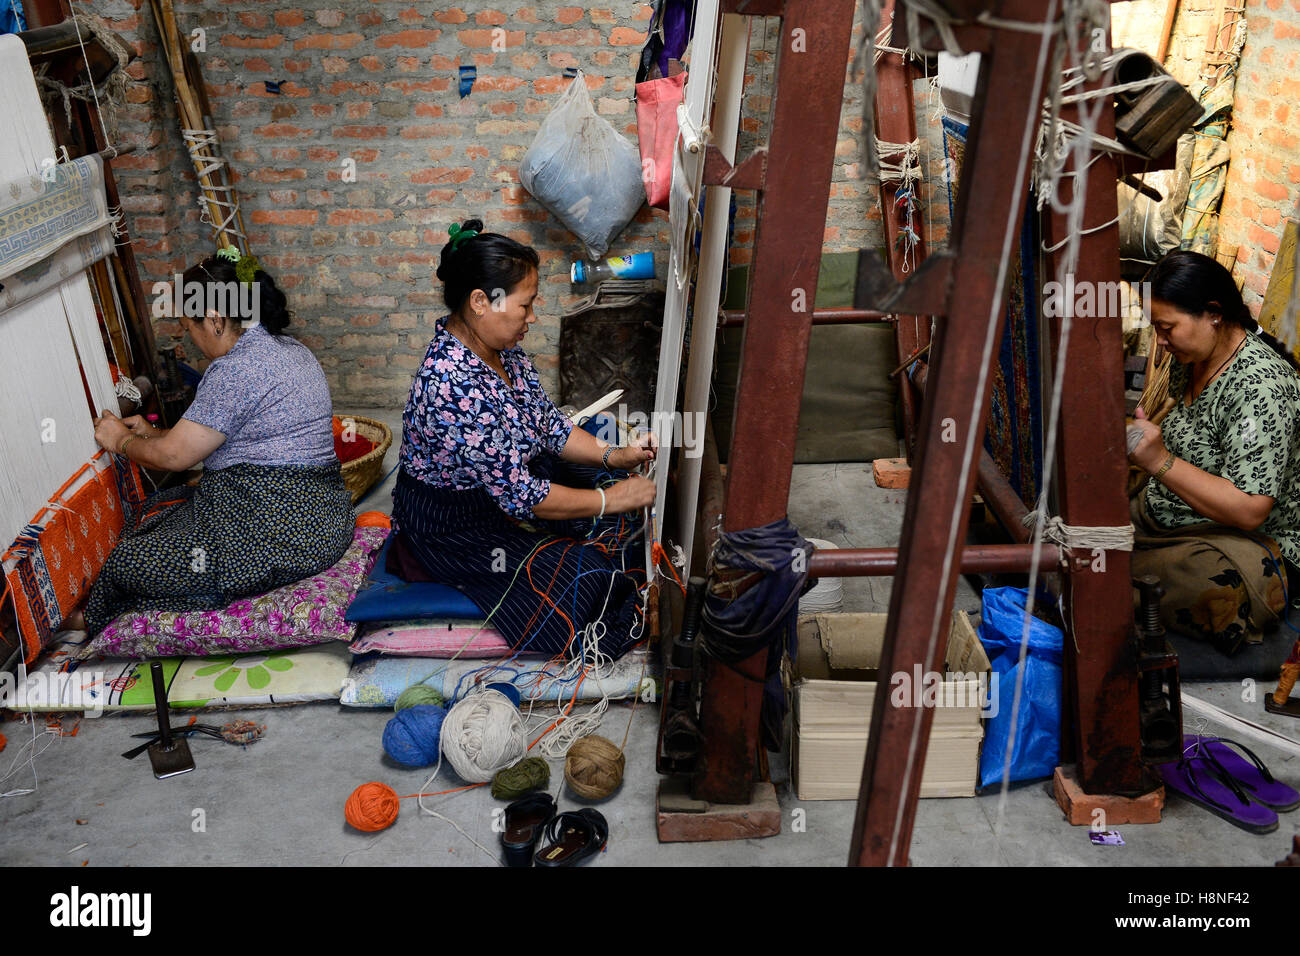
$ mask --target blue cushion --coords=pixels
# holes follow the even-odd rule
[[[386,571],[387,558],[394,536],[390,535],[378,555],[368,577],[345,615],[348,622],[365,622],[403,620],[422,618],[483,620],[484,612],[464,594],[447,585],[432,583],[412,583],[404,581]]]

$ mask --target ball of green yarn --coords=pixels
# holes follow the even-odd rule
[[[430,705],[445,707],[445,701],[442,695],[431,687],[421,684],[416,684],[405,689],[399,696],[395,704],[395,711],[399,711],[413,706]]]
[[[533,790],[546,787],[549,783],[550,769],[546,761],[538,757],[526,757],[515,764],[497,772],[492,780],[491,793],[494,798],[514,800]]]

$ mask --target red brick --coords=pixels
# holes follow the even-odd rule
[[[382,49],[400,46],[406,48],[421,48],[426,47],[437,41],[441,35],[442,31],[438,30],[418,29],[420,30],[405,30],[379,37],[376,41],[376,46]]]
[[[907,488],[910,481],[910,468],[905,458],[885,458],[873,460],[873,475],[876,485],[881,488],[896,489]]]
[[[502,92],[511,92],[523,86],[526,81],[520,77],[512,76],[479,76],[475,84],[475,92],[483,91]]]
[[[490,9],[481,11],[475,13],[475,22],[480,25],[495,26],[500,26],[506,24],[509,18],[506,14],[498,10]]]
[[[453,24],[465,23],[468,19],[465,11],[457,6],[448,10],[435,12],[434,17],[438,22]]]
[[[355,125],[335,128],[334,136],[345,138],[374,139],[388,136],[388,128],[384,126],[366,126]]]
[[[1072,765],[1056,767],[1053,780],[1053,790],[1056,801],[1071,825],[1092,826],[1097,820],[1096,811],[1100,810],[1104,815],[1104,827],[1109,828],[1119,825],[1155,824],[1160,822],[1165,800],[1164,786],[1134,799],[1107,794],[1089,794],[1084,792],[1078,780],[1076,768]]]
[[[344,16],[342,10],[318,10],[314,15],[318,24],[327,27],[337,27],[343,22]]]
[[[335,160],[339,157],[338,151],[324,147],[309,147],[307,151],[307,156],[309,160],[319,162],[323,161],[328,162]]]
[[[384,21],[382,15],[373,11],[359,13],[356,18],[359,26],[376,26],[381,25]]]
[[[261,37],[247,36],[241,36],[230,34],[223,34],[220,42],[224,46],[243,49],[274,49],[280,46],[284,40],[284,36],[280,34]]]
[[[274,17],[277,26],[284,27],[289,27],[300,26],[306,22],[305,15],[299,10],[275,12]]]
[[[406,126],[402,127],[400,134],[403,139],[424,139],[444,137],[452,138],[462,136],[462,130],[460,126],[452,124],[434,124],[423,126]]]
[[[490,30],[485,29],[463,30],[458,32],[457,36],[462,44],[469,47],[484,48],[492,47],[494,41],[499,41],[501,27]],[[509,47],[521,46],[524,42],[525,36],[524,31],[501,31],[504,33],[505,45]]]
[[[313,65],[311,60],[306,58],[301,59],[295,58],[286,58],[282,64],[286,72],[291,73],[303,73],[310,69]]]
[[[637,10],[632,19],[637,21],[650,20],[653,15],[653,7],[648,4],[642,4]]]
[[[345,33],[341,34],[316,34],[305,36],[294,41],[294,50],[314,49],[329,50],[347,50],[355,46],[363,40],[363,36],[358,33]]]
[[[557,10],[555,16],[555,21],[564,24],[572,24],[582,19],[585,15],[584,7],[572,6],[570,7],[562,7]]]
[[[249,57],[244,60],[243,66],[244,72],[263,73],[270,73],[272,69],[269,61],[263,57]]]
[[[423,22],[424,16],[416,9],[413,6],[399,13],[397,18],[400,22],[408,24],[414,24]]]
[[[533,33],[533,42],[543,45],[584,46],[599,46],[602,42],[600,31],[594,29],[582,30],[570,28],[560,30],[540,31]]]
[[[438,104],[425,102],[417,102],[413,109],[414,115],[432,118],[439,118],[443,116],[444,110],[442,106]]]
[[[1247,229],[1247,237],[1251,244],[1275,255],[1280,245],[1280,237],[1275,233],[1255,224],[1250,224]]]
[[[279,138],[301,136],[313,136],[317,135],[316,131],[298,127],[288,124],[271,124],[253,129],[256,135],[268,138]]]
[[[644,43],[646,38],[646,34],[630,28],[624,27],[615,27],[610,34],[610,44],[616,46],[623,46],[640,45]]]
[[[263,14],[244,11],[237,14],[236,18],[240,25],[252,29],[263,29],[267,27],[269,22],[268,17]]]
[[[1275,201],[1286,201],[1289,197],[1289,192],[1286,187],[1279,183],[1265,179],[1258,179],[1256,183],[1256,192],[1265,198]]]
[[[330,212],[327,217],[327,225],[331,226],[354,225],[376,225],[382,222],[391,221],[394,217],[392,210],[358,209],[337,209]]]
[[[409,181],[414,184],[434,184],[463,183],[473,177],[475,170],[470,167],[456,167],[454,168],[434,168],[419,170],[412,174]]]
[[[256,224],[267,225],[283,225],[306,226],[316,225],[320,214],[314,210],[253,210],[251,214],[251,221]]]

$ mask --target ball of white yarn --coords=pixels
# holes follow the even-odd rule
[[[526,754],[527,748],[522,719],[516,706],[503,694],[494,690],[488,690],[461,700],[452,707],[443,721],[440,741],[442,753],[460,777],[468,782],[477,783],[490,781],[496,772],[516,763]]]

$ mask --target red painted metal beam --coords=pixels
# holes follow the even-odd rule
[[[1063,595],[1074,638],[1065,642],[1067,680],[1072,677],[1073,741],[1081,786],[1088,793],[1136,794],[1151,791],[1160,781],[1140,761],[1137,668],[1129,643],[1133,614],[1129,552],[1106,551],[1103,562],[1079,561],[1066,580]],[[1062,390],[1056,481],[1062,520],[1073,526],[1114,526],[1129,523],[1124,417],[1122,318],[1119,314],[1073,318]],[[1082,291],[1088,283],[1120,281],[1118,226],[1114,225],[1081,236],[1074,287]],[[1100,152],[1089,166],[1083,228],[1087,230],[1117,218],[1116,165],[1113,156]],[[1050,245],[1066,237],[1065,216],[1052,215],[1047,226]],[[1109,107],[1102,113],[1097,133],[1113,137],[1114,113]],[[1059,349],[1060,319],[1053,319],[1054,351]],[[1064,281],[1058,270],[1061,251],[1052,258],[1053,278]],[[1062,200],[1072,199],[1070,180],[1062,184]],[[1062,111],[1063,118],[1076,119],[1073,109]]]
[[[854,0],[786,0],[782,21],[765,185],[759,200],[750,287],[726,485],[725,530],[734,531],[766,524],[786,516],[804,374],[843,95],[844,70],[849,56]],[[699,723],[705,743],[692,785],[693,797],[715,803],[741,804],[750,801],[759,738],[759,723],[766,650],[732,667],[708,663]]]
[[[1060,548],[1053,544],[1043,544],[1036,549],[1030,544],[966,546],[959,554],[960,570],[963,574],[1023,573],[1028,571],[1036,550],[1043,574],[1054,572],[1059,568],[1062,556]],[[813,578],[832,577],[893,576],[897,571],[899,560],[899,548],[880,548],[876,549],[831,549],[815,552],[809,561],[809,573]]]
[[[812,325],[830,325],[890,322],[893,317],[889,314],[874,310],[845,308],[841,309],[815,309],[811,314]],[[746,313],[740,310],[728,310],[721,312],[720,327],[739,327],[745,325]]]
[[[944,654],[960,562],[957,556],[969,523],[969,508],[989,405],[991,369],[1004,320],[1009,273],[1025,207],[1033,144],[1041,107],[1051,43],[1047,36],[1018,30],[998,30],[982,62],[952,233],[959,254],[952,262],[953,297],[932,350],[926,400],[922,405],[911,485],[880,669],[882,676],[921,665],[923,671],[939,670]],[[876,696],[849,859],[861,865],[906,865],[933,709],[891,705],[887,695]],[[1056,18],[1056,0],[1006,0],[997,11],[1003,17],[1044,24]]]

